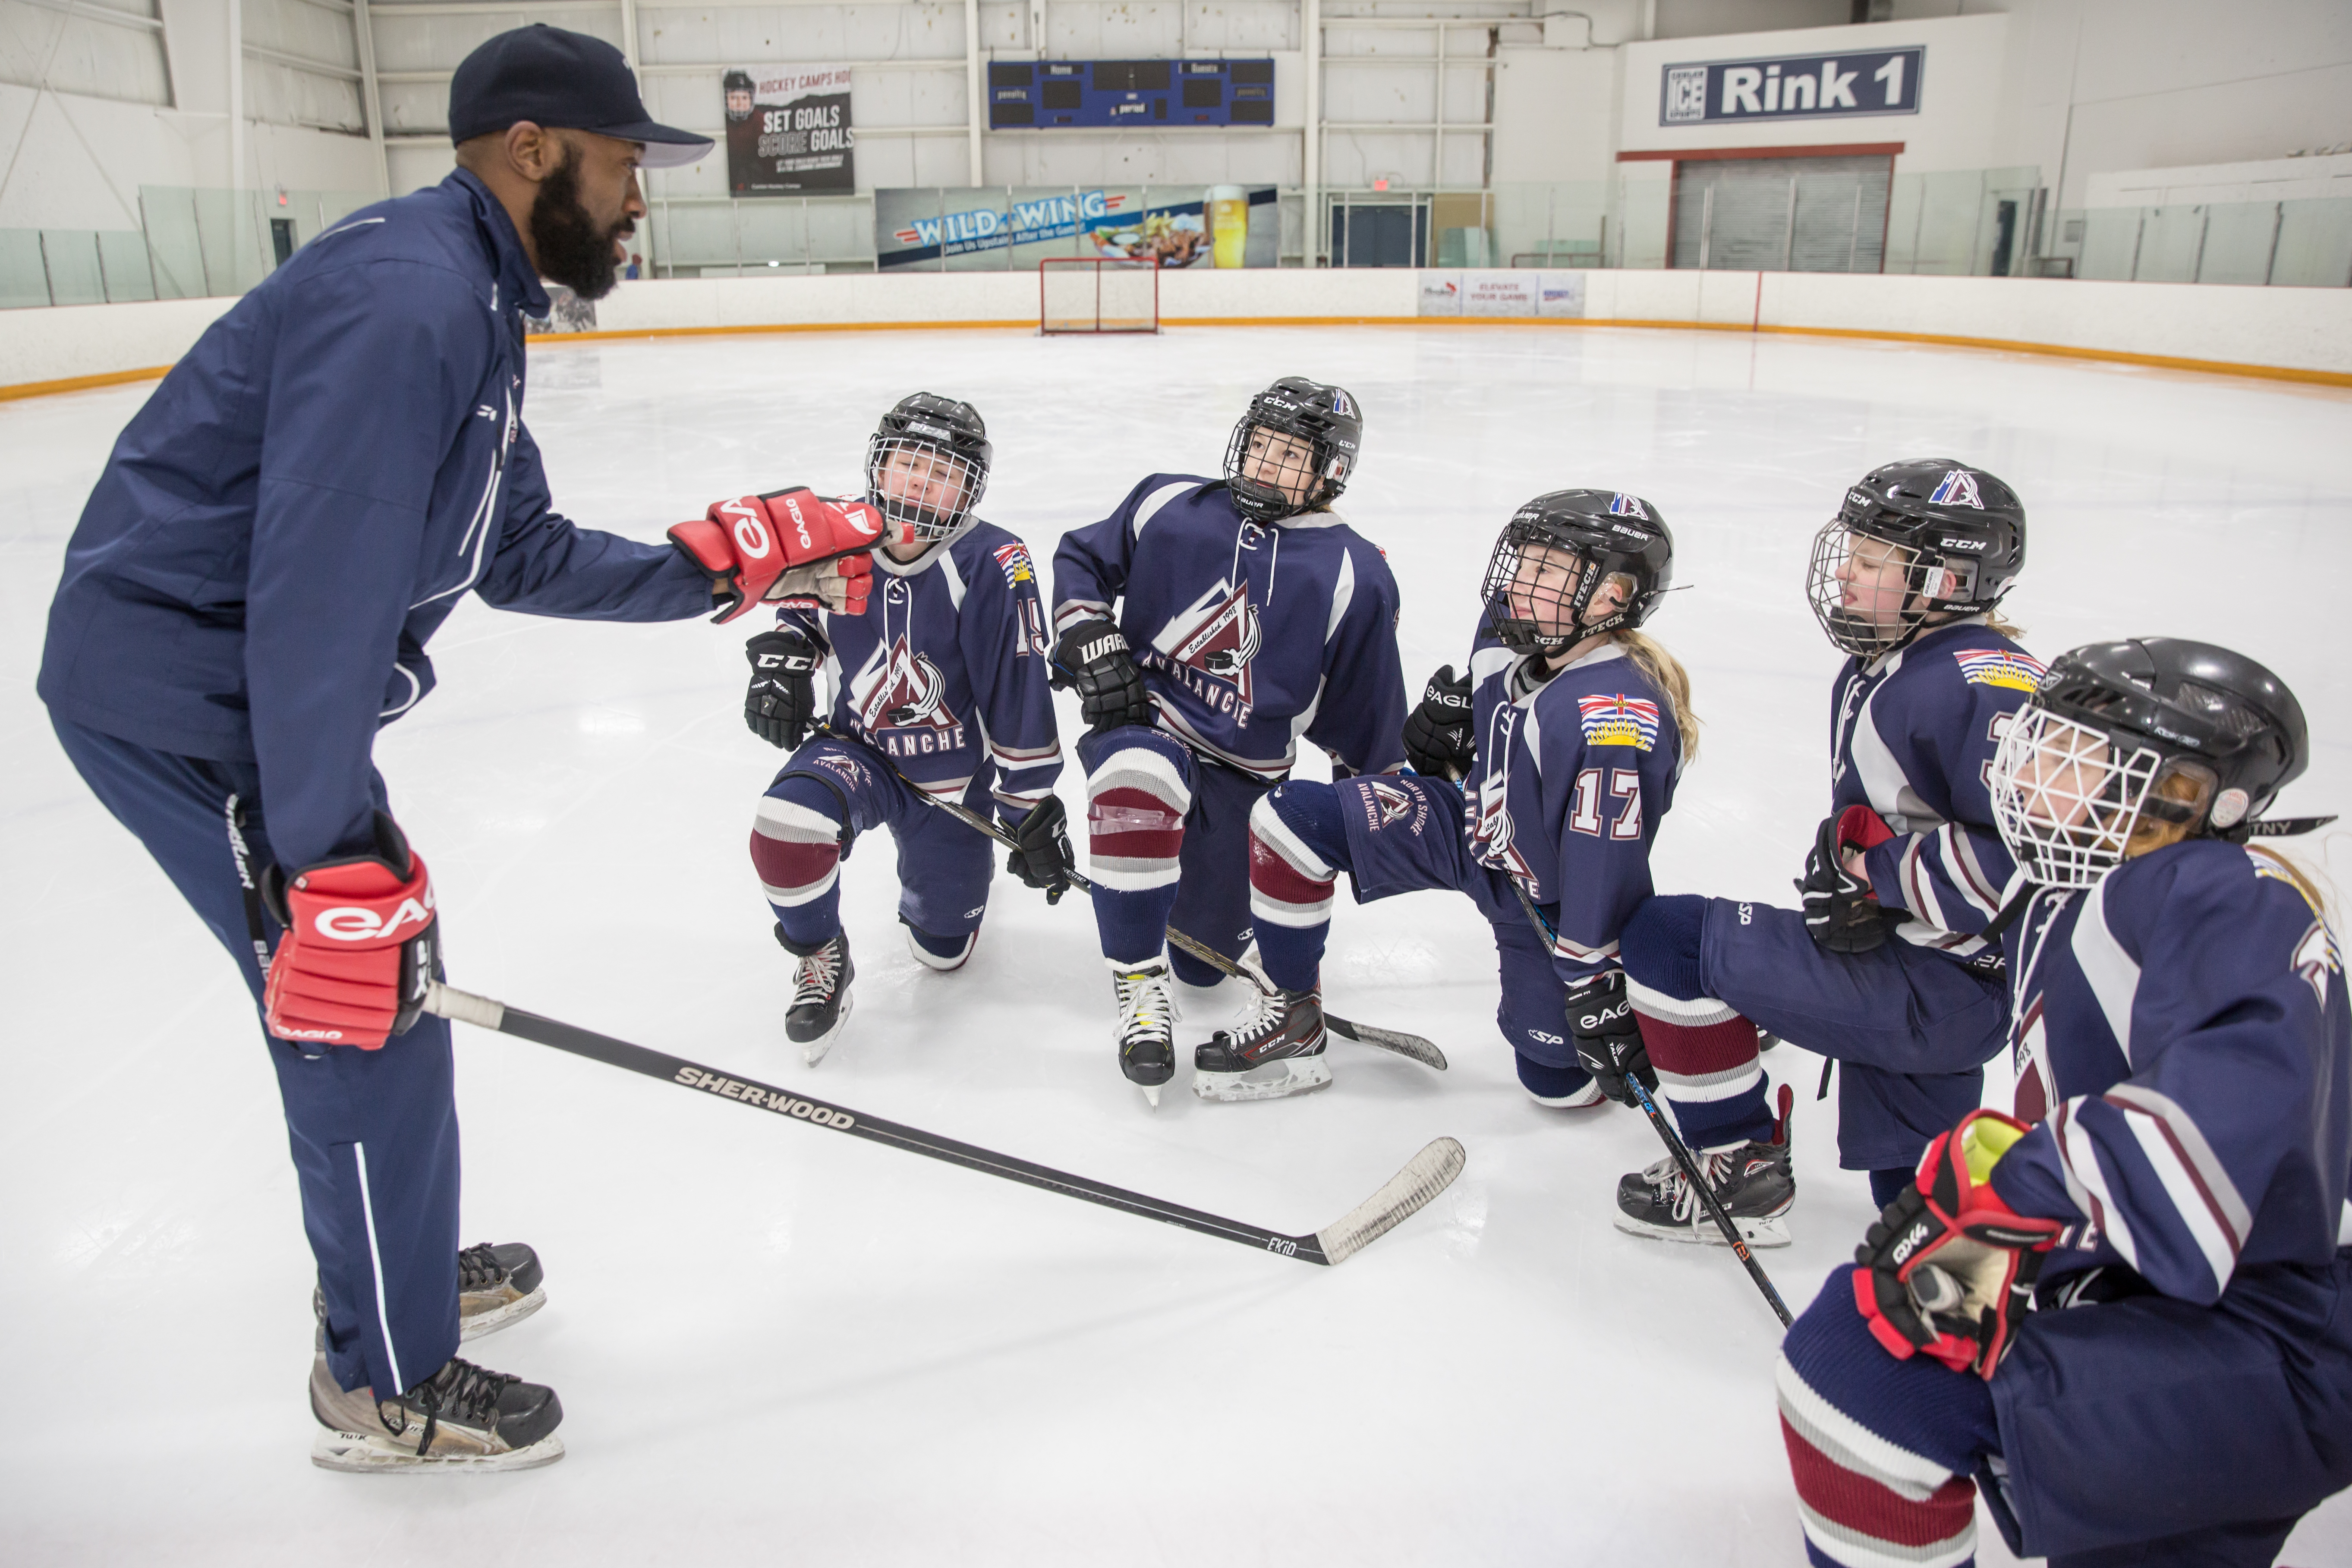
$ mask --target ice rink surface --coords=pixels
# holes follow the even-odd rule
[[[0,405],[5,616],[6,1088],[0,1095],[0,1557],[11,1563],[399,1563],[1797,1564],[1804,1561],[1769,1384],[1777,1325],[1724,1250],[1637,1242],[1611,1227],[1615,1178],[1660,1153],[1638,1116],[1530,1105],[1495,1030],[1492,948],[1466,901],[1432,892],[1339,910],[1325,983],[1335,1009],[1437,1039],[1449,1074],[1335,1041],[1333,1088],[1294,1101],[1210,1107],[1175,1088],[1155,1115],[1115,1068],[1109,986],[1083,902],[1054,908],[1002,875],[972,965],[947,977],[917,967],[898,938],[887,849],[868,844],[843,872],[859,976],[851,1031],[814,1070],[782,1037],[789,974],[744,852],[753,804],[779,762],[740,722],[745,624],[614,628],[460,608],[433,647],[442,686],[377,746],[400,819],[436,868],[453,982],[526,1007],[920,1127],[1286,1231],[1328,1224],[1439,1133],[1468,1146],[1467,1172],[1433,1206],[1338,1270],[1317,1269],[722,1104],[508,1037],[458,1029],[467,1240],[530,1240],[549,1267],[549,1309],[469,1353],[561,1390],[570,1456],[553,1469],[507,1477],[391,1479],[328,1475],[307,1463],[310,1270],[274,1085],[233,964],[64,762],[32,687],[61,551],[112,439],[148,386]],[[1026,538],[1039,560],[1150,470],[1212,472],[1246,395],[1282,373],[1343,383],[1367,409],[1366,459],[1341,509],[1398,569],[1407,679],[1465,655],[1489,542],[1517,502],[1567,485],[1620,487],[1650,498],[1675,529],[1682,584],[1649,627],[1691,667],[1705,742],[1658,843],[1659,887],[1785,902],[1826,798],[1827,686],[1839,662],[1804,605],[1806,544],[1848,484],[1879,461],[1949,454],[2012,481],[2032,517],[2029,568],[2009,607],[2042,656],[2107,635],[2200,635],[2269,662],[2301,695],[2318,742],[2286,811],[2352,809],[2352,696],[2342,605],[2352,566],[2352,395],[2021,357],[1720,333],[1459,327],[1201,331],[1096,342],[967,331],[773,335],[534,347],[528,416],[569,515],[646,540],[713,499],[793,481],[850,489],[877,414],[918,387],[973,400],[997,444],[984,514]],[[1799,1091],[1796,1245],[1760,1257],[1800,1309],[1872,1217],[1863,1178],[1836,1172],[1832,1105],[1813,1103],[1818,1059],[1783,1048],[1767,1065]],[[2352,1562],[2352,1497],[2305,1523],[2284,1563]],[[1242,1005],[1232,986],[1185,997],[1187,1044]]]

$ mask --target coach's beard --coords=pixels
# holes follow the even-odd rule
[[[634,225],[627,217],[601,229],[581,201],[575,162],[577,154],[567,147],[562,163],[541,182],[530,210],[530,226],[540,273],[545,279],[569,288],[583,300],[595,300],[608,294],[616,284],[620,264],[619,240],[634,233]]]

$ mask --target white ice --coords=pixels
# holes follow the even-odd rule
[[[853,1028],[815,1070],[782,1037],[787,975],[744,850],[753,805],[778,762],[740,723],[741,629],[583,626],[461,607],[434,647],[442,687],[377,747],[401,818],[436,871],[455,983],[531,1009],[992,1148],[1292,1232],[1328,1224],[1440,1133],[1467,1144],[1467,1173],[1430,1209],[1337,1270],[1318,1269],[787,1122],[502,1037],[459,1029],[467,1240],[529,1239],[547,1260],[551,1305],[473,1352],[562,1391],[569,1458],[530,1475],[406,1480],[331,1476],[307,1464],[310,1271],[274,1084],[234,966],[62,759],[31,686],[63,544],[115,433],[149,391],[138,386],[0,405],[5,625],[6,1076],[0,1100],[0,1557],[13,1563],[1343,1563],[1799,1564],[1803,1559],[1769,1383],[1777,1325],[1725,1251],[1634,1241],[1611,1227],[1614,1181],[1660,1151],[1633,1113],[1548,1111],[1526,1101],[1492,1023],[1496,982],[1485,928],[1462,900],[1431,892],[1339,911],[1326,980],[1336,1008],[1438,1039],[1451,1073],[1336,1043],[1334,1087],[1297,1101],[1211,1107],[1176,1091],[1153,1114],[1116,1070],[1091,921],[1002,878],[971,967],[935,975],[900,945],[887,846],[869,843],[843,878],[860,973]],[[1343,383],[1369,410],[1367,459],[1343,509],[1398,569],[1408,680],[1465,654],[1488,542],[1517,502],[1562,485],[1611,485],[1647,495],[1675,527],[1684,584],[1651,626],[1692,668],[1706,742],[1657,848],[1660,887],[1784,901],[1826,797],[1826,688],[1837,663],[1803,604],[1805,544],[1849,481],[1891,458],[1955,454],[2012,480],[2034,520],[2030,569],[2011,607],[2043,655],[2105,635],[2201,635],[2271,663],[2302,696],[2318,744],[2291,810],[2352,809],[2342,596],[2352,577],[2352,401],[2340,392],[1964,352],[1696,332],[1457,328],[1192,331],[1100,342],[975,331],[751,336],[536,347],[529,416],[570,515],[647,540],[712,499],[793,480],[849,488],[877,413],[917,387],[972,399],[991,421],[998,460],[985,510],[1049,559],[1058,532],[1100,516],[1147,470],[1213,468],[1245,395],[1286,372]],[[1785,1049],[1768,1064],[1799,1092],[1797,1244],[1762,1259],[1800,1308],[1871,1217],[1863,1178],[1839,1172],[1816,1059]],[[2285,1563],[2352,1561],[2352,1498],[2306,1521]],[[1240,1006],[1231,988],[1188,999],[1188,1040]]]

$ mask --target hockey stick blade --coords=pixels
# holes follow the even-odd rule
[[[1429,1145],[1370,1198],[1318,1234],[1297,1237],[1199,1211],[843,1108],[531,1013],[438,983],[428,983],[424,1009],[439,1016],[537,1043],[806,1123],[1306,1262],[1328,1266],[1352,1255],[1427,1204],[1457,1175],[1465,1162],[1461,1144],[1447,1137]]]

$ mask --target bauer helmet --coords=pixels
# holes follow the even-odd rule
[[[2013,715],[1995,755],[1989,782],[1996,826],[2021,868],[2037,884],[2055,888],[2087,889],[2130,856],[2159,846],[2134,840],[2144,826],[2168,823],[2181,831],[2166,837],[2210,837],[2233,841],[2307,832],[2334,818],[2257,820],[2283,787],[2303,773],[2309,758],[2305,721],[2297,700],[2273,673],[2240,654],[2200,642],[2159,637],[2088,645],[2054,659],[2032,697]]]
[[[883,418],[868,444],[866,466],[867,499],[912,540],[935,542],[953,536],[979,501],[986,485],[993,452],[980,415],[971,405],[925,392],[903,397]],[[899,489],[916,493],[894,496],[885,485],[885,471],[897,465]]]
[[[1556,653],[1588,637],[1614,629],[1639,627],[1672,584],[1673,536],[1654,507],[1636,495],[1595,489],[1571,489],[1548,493],[1522,505],[1505,527],[1490,557],[1482,591],[1487,610],[1489,632],[1514,652],[1526,655]],[[1588,620],[1587,611],[1599,587],[1612,577],[1624,578],[1622,605],[1604,616]]]
[[[1841,510],[1821,530],[1813,543],[1808,579],[1809,598],[1817,618],[1835,647],[1867,660],[1908,643],[1934,613],[1980,614],[1995,608],[2021,568],[2025,552],[2025,518],[2021,503],[2009,485],[1985,471],[1949,458],[1927,458],[1883,465],[1847,490]],[[1870,582],[1890,568],[1899,569],[1901,584]]]
[[[1326,505],[1342,491],[1359,458],[1362,425],[1360,405],[1343,388],[1287,375],[1255,395],[1231,436],[1223,471],[1236,510],[1252,521],[1265,524]],[[1273,483],[1245,472],[1255,433],[1262,430],[1306,447],[1307,452],[1280,461],[1277,479]],[[1291,499],[1294,488],[1301,499]]]

